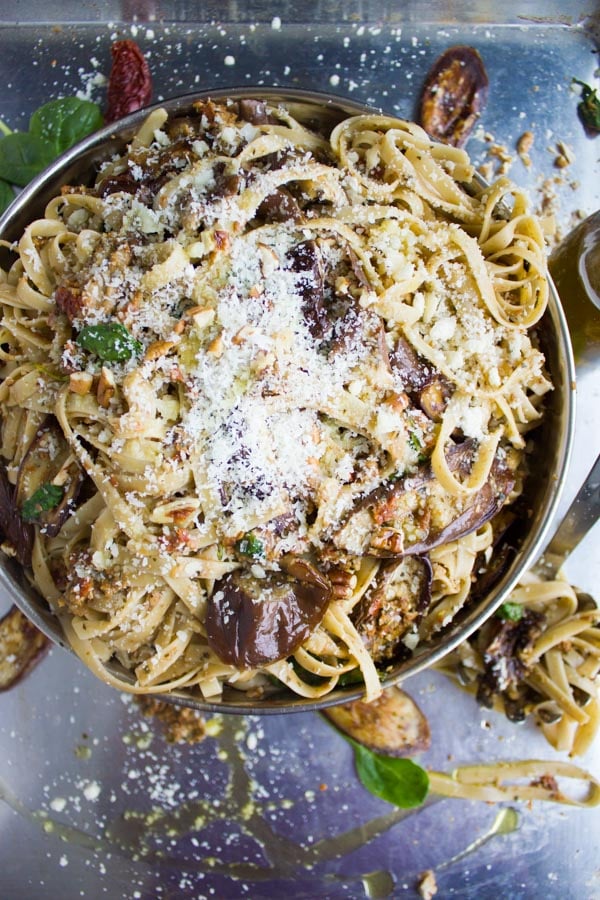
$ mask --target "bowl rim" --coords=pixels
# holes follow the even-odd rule
[[[476,606],[462,617],[456,627],[440,632],[432,648],[425,641],[409,659],[394,666],[382,680],[383,689],[401,684],[408,678],[434,666],[482,625],[506,599],[523,573],[536,561],[545,547],[560,499],[573,447],[575,419],[575,367],[569,331],[558,293],[546,269],[549,291],[548,306],[542,321],[550,324],[550,331],[557,342],[556,356],[558,383],[553,386],[561,395],[558,448],[551,466],[551,480],[543,494],[543,502],[508,570]],[[179,112],[199,100],[258,99],[287,106],[302,103],[322,115],[324,110],[341,120],[354,115],[388,114],[378,108],[331,93],[273,86],[246,86],[191,92],[173,97],[140,110],[91,134],[65,152],[33,180],[15,199],[0,217],[0,236],[14,242],[26,225],[36,217],[26,213],[33,201],[46,205],[84,157],[90,167],[108,157],[111,146],[116,149],[125,146],[151,111],[164,108],[170,113]],[[270,715],[313,711],[363,698],[363,686],[339,687],[321,698],[305,698],[287,691],[257,700],[233,686],[226,689],[227,699],[211,700],[180,690],[149,695],[171,703],[190,707],[206,713]],[[59,621],[16,562],[0,554],[0,590],[53,642],[76,655],[66,640]],[[131,675],[115,663],[109,663],[108,667],[133,682]],[[475,179],[484,186],[488,183],[479,176]]]

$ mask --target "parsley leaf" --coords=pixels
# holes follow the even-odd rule
[[[499,607],[496,613],[497,617],[505,621],[517,622],[521,619],[524,613],[522,605],[518,603],[507,601]]]
[[[103,361],[115,362],[127,360],[140,353],[143,348],[141,342],[133,338],[132,334],[120,323],[114,322],[84,326],[75,340],[80,346],[96,355]]]
[[[24,521],[31,522],[38,520],[43,513],[52,509],[59,505],[63,497],[63,487],[49,483],[45,483],[33,493],[31,497],[24,501],[21,508],[21,516]]]
[[[410,759],[387,756],[378,754],[351,740],[354,750],[356,771],[363,786],[373,794],[401,808],[412,808],[423,804],[429,790],[429,777],[426,771]]]

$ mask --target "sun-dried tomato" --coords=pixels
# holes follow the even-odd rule
[[[142,52],[136,43],[132,39],[113,42],[111,49],[113,61],[109,79],[105,119],[107,123],[113,122],[149,104],[152,96],[152,81],[149,66]]]
[[[429,135],[447,144],[460,147],[465,143],[477,119],[480,115],[486,103],[488,90],[488,77],[481,57],[475,49],[467,46],[456,46],[448,49],[436,60],[429,72],[424,85],[420,107],[420,122]]]

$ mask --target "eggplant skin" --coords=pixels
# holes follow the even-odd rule
[[[217,581],[207,606],[206,625],[208,643],[222,661],[241,669],[248,669],[266,665],[288,657],[304,642],[321,621],[332,595],[331,585],[319,572],[307,563],[298,561],[295,568],[303,580],[280,573],[269,574],[264,578],[257,578],[240,570],[236,570]]]
[[[488,479],[464,509],[449,507],[444,520],[432,528],[430,515],[424,517],[420,526],[424,534],[415,540],[406,540],[402,530],[402,517],[399,511],[409,494],[423,499],[426,512],[433,512],[437,503],[436,490],[441,490],[428,462],[414,475],[384,483],[358,501],[334,536],[334,542],[337,547],[361,552],[383,558],[425,554],[439,546],[459,539],[472,532],[496,515],[503,506],[514,485],[515,477],[512,471],[497,458],[493,462]],[[475,442],[470,439],[449,449],[447,459],[451,471],[467,474],[472,464]]]
[[[0,533],[13,551],[16,558],[20,564],[26,567],[30,567],[35,532],[33,526],[23,521],[16,503],[16,491],[9,482],[4,468],[0,467]]]
[[[0,620],[0,691],[8,690],[21,680],[41,659],[49,648],[50,642],[26,617],[17,607],[12,606],[8,613]]]
[[[428,721],[413,699],[398,687],[393,686],[385,690],[380,697],[369,703],[360,700],[326,709],[324,715],[335,727],[358,743],[378,754],[396,757],[407,757],[428,749],[431,739]]]
[[[478,53],[474,48],[462,45],[449,48],[435,61],[427,76],[422,92],[419,114],[419,122],[430,136],[444,143],[461,148],[466,142],[477,120],[482,113],[487,101],[489,82],[483,61]]]

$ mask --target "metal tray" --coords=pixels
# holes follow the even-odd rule
[[[194,746],[167,744],[159,726],[142,716],[136,703],[97,682],[76,660],[56,648],[18,687],[0,696],[0,896],[30,899],[44,896],[134,898],[189,897],[318,898],[415,897],[419,872],[434,869],[441,897],[578,898],[600,896],[600,810],[579,811],[549,806],[520,807],[511,828],[497,828],[497,807],[443,799],[408,815],[365,793],[355,777],[349,746],[315,713],[265,718],[229,717],[210,726],[219,733]],[[36,1],[0,11],[0,67],[6,88],[0,99],[0,117],[12,128],[24,127],[31,110],[50,97],[77,92],[103,102],[102,76],[109,73],[111,40],[132,37],[150,57],[157,100],[212,85],[223,88],[253,84],[327,91],[410,118],[425,74],[434,58],[451,44],[468,43],[480,50],[490,77],[490,98],[479,128],[469,142],[470,154],[483,164],[496,144],[515,156],[509,176],[529,189],[536,206],[551,186],[560,229],[567,231],[576,215],[599,208],[598,140],[587,138],[577,117],[571,77],[594,83],[598,49],[591,6],[572,2],[564,18],[564,3],[544,3],[542,21],[538,3],[452,4],[452,19],[446,3],[206,3],[148,3],[62,3],[58,14]],[[419,761],[430,768],[447,769],[458,763],[556,755],[531,725],[515,726],[478,707],[437,673],[424,672],[406,684],[430,719],[433,746]],[[578,412],[574,453],[561,506],[566,507],[600,446],[599,362],[578,371]],[[599,539],[595,530],[569,563],[569,575],[585,589],[595,591],[600,580]],[[526,129],[534,134],[530,169],[516,156],[515,142]],[[558,140],[570,147],[576,157],[566,171],[554,167]],[[598,775],[600,755],[598,744],[581,763]]]

